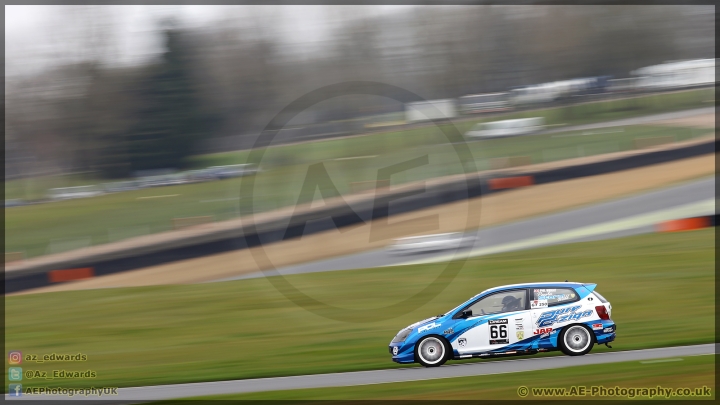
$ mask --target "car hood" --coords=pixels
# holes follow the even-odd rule
[[[413,329],[424,324],[431,322],[440,318],[441,317],[435,316],[434,316],[412,324],[406,327],[401,330]]]

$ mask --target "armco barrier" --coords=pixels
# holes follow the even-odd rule
[[[564,167],[533,173],[535,184],[541,184],[609,173],[633,169],[651,165],[663,163],[715,153],[717,142],[713,139],[712,141],[695,144],[679,148],[669,149],[637,154],[607,161],[603,161],[568,167]]]
[[[94,268],[94,276],[99,276],[177,261],[185,260],[254,246],[258,241],[267,244],[342,227],[354,225],[364,221],[405,213],[497,192],[503,192],[503,188],[492,190],[489,184],[494,181],[502,183],[502,178],[480,178],[470,188],[464,176],[459,176],[456,180],[443,183],[428,183],[427,189],[422,194],[413,194],[413,190],[400,187],[402,191],[347,203],[354,212],[345,212],[343,207],[325,207],[303,213],[293,218],[296,223],[290,223],[290,217],[268,221],[258,226],[256,234],[248,239],[255,241],[248,247],[242,229],[222,229],[207,235],[193,239],[179,239],[154,246],[144,246],[130,251],[71,260],[58,263],[44,263],[25,267],[18,271],[5,271],[5,292],[9,293],[49,285],[48,272],[59,269]],[[715,153],[716,140],[667,150],[654,151],[602,161],[546,170],[522,172],[522,176],[532,176],[534,184],[541,184],[609,173]]]

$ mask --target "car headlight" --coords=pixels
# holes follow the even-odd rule
[[[393,343],[404,342],[412,330],[413,329],[404,329],[398,333],[392,341],[391,343]]]

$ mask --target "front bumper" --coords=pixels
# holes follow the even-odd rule
[[[391,343],[389,346],[389,351],[392,356],[392,361],[403,364],[415,363],[414,352],[414,344],[408,344],[405,342],[399,342],[397,343]]]

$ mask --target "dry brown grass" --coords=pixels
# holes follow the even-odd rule
[[[708,114],[688,117],[663,121],[659,121],[652,124],[654,125],[665,125],[679,127],[713,128],[715,128],[715,113]]]

